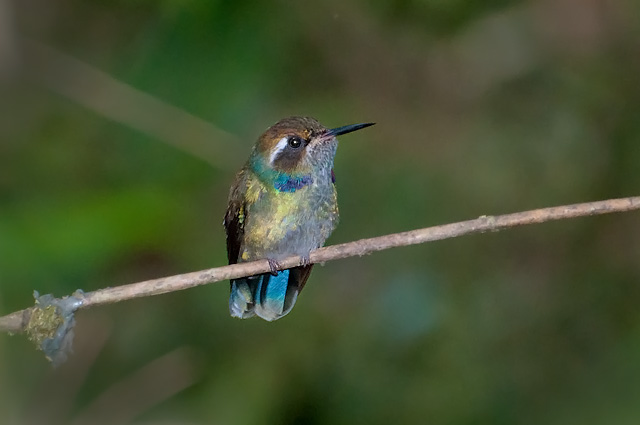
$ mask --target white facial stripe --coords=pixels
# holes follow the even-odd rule
[[[270,164],[274,164],[273,163],[277,157],[286,147],[288,143],[288,137],[282,137],[273,149],[270,155]]]

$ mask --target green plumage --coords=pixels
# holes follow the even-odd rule
[[[227,250],[230,264],[267,258],[272,266],[272,273],[231,281],[230,311],[233,317],[247,318],[256,314],[267,320],[275,320],[287,314],[293,306],[308,277],[312,267],[308,262],[310,251],[321,247],[338,223],[337,195],[332,176],[333,159],[337,148],[337,135],[360,128],[367,125],[350,126],[329,130],[312,118],[292,117],[280,121],[270,128],[260,137],[246,165],[238,174],[230,190],[229,203],[224,222],[227,234]],[[300,255],[301,266],[276,273],[277,261],[292,255]]]

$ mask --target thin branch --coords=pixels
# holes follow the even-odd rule
[[[122,82],[100,70],[71,56],[39,42],[27,39],[22,39],[22,51],[25,70],[28,75],[49,89],[108,119],[130,127],[164,142],[206,161],[219,169],[235,169],[241,161],[239,150],[229,148],[239,143],[237,138],[206,121],[147,93]]]
[[[482,216],[476,219],[371,238],[325,247],[311,252],[310,259],[312,263],[319,263],[356,256],[360,256],[382,250],[485,232],[493,232],[508,228],[570,218],[636,210],[640,209],[640,196],[539,209],[497,216]],[[250,262],[231,265],[98,290],[78,295],[81,300],[80,308],[84,308],[177,291],[215,282],[243,277],[268,272],[270,268],[266,259]],[[0,331],[16,333],[26,329],[32,307],[0,318]],[[279,262],[283,269],[294,267],[300,264],[300,256],[291,256]]]
[[[0,318],[0,332],[19,333],[24,331],[29,321],[31,311],[31,307],[27,309],[18,311],[7,315]]]

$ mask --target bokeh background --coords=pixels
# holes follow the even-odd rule
[[[31,305],[33,289],[55,296],[225,265],[223,218],[228,187],[260,132],[285,115],[312,115],[330,127],[370,120],[378,125],[342,139],[335,164],[342,221],[330,244],[493,214],[640,194],[640,3],[631,0],[451,1],[438,0],[324,1],[152,1],[0,0],[0,315]],[[227,313],[227,282],[78,312],[75,353],[66,365],[54,370],[24,337],[0,335],[0,423],[5,424],[471,424],[638,424],[640,415],[640,215],[631,213],[571,220],[393,250],[317,266],[291,315],[275,323],[233,320]]]

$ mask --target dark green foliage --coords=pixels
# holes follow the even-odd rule
[[[241,160],[217,168],[160,139],[127,127],[51,91],[26,68],[11,72],[5,51],[0,49],[0,315],[30,306],[33,289],[59,296],[226,264],[222,219],[233,174],[261,132],[283,116],[308,114],[333,125],[373,121],[377,126],[342,139],[335,162],[341,221],[329,244],[487,215],[640,193],[640,61],[638,57],[640,14],[633,2],[436,1],[339,2],[97,1],[11,1],[14,28],[21,36],[44,43],[237,136],[242,142],[223,145]],[[87,414],[91,423],[314,424],[637,424],[640,417],[640,215],[633,213],[560,222],[388,251],[319,266],[292,313],[275,324],[229,318],[227,283],[78,312],[74,352],[66,365],[54,371],[25,340],[0,334],[0,423],[66,424]],[[193,142],[200,133],[184,128],[182,138]],[[105,93],[87,87],[86,96],[95,100]],[[200,143],[221,144],[214,136]]]

